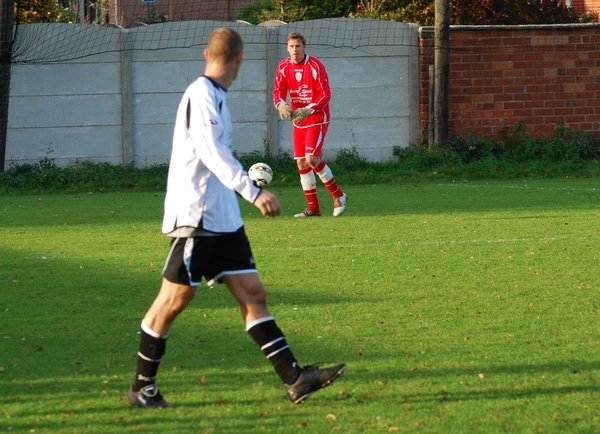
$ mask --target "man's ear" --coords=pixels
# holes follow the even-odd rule
[[[207,62],[208,60],[208,50],[206,49],[204,49],[204,58]]]

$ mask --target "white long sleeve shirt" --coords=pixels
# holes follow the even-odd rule
[[[253,203],[261,191],[248,176],[241,164],[232,154],[232,129],[231,118],[226,99],[226,90],[209,78],[202,76],[192,83],[184,93],[177,112],[168,177],[162,232],[168,234],[179,228],[196,228],[215,233],[230,233],[236,231],[243,226],[236,192],[247,201]]]

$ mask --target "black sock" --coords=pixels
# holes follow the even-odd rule
[[[272,317],[266,317],[253,322],[247,326],[247,331],[273,365],[277,374],[285,384],[291,385],[296,382],[300,374],[301,370],[293,354],[289,348],[282,331],[278,327]]]
[[[153,331],[143,324],[141,334],[136,370],[136,375],[135,380],[132,386],[132,390],[136,392],[147,385],[154,384],[161,359],[165,352],[166,348],[166,338],[151,336],[146,330],[153,333]]]

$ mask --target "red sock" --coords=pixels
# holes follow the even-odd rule
[[[344,195],[340,189],[330,169],[324,161],[321,161],[317,167],[313,169],[315,173],[319,176],[324,185],[332,195],[334,198],[338,198]]]

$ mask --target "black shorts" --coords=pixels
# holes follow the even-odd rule
[[[162,276],[171,282],[185,285],[198,286],[205,276],[208,286],[217,283],[222,283],[222,277],[226,275],[253,273],[257,272],[248,239],[243,227],[234,233],[211,236],[202,236],[186,238],[173,238]]]

